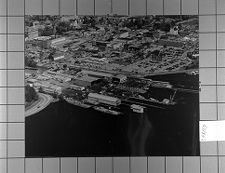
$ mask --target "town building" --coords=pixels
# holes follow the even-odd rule
[[[174,35],[178,35],[178,30],[179,32],[178,27],[179,26],[173,26],[175,27],[171,27],[170,30],[169,34]]]
[[[31,40],[38,37],[39,36],[39,32],[37,27],[29,27],[28,30],[27,34],[29,35],[27,35],[29,40]]]
[[[60,82],[68,82],[72,80],[72,77],[69,75],[58,73],[54,72],[49,70],[49,71],[43,73],[43,76],[45,76],[49,78],[54,79]]]
[[[48,82],[37,82],[33,84],[34,88],[39,91],[41,90],[41,92],[44,92],[50,94],[58,94],[58,95],[62,93],[62,88],[56,85],[54,85]]]
[[[62,53],[57,53],[59,54],[54,54],[53,57],[54,62],[55,61],[60,60],[65,58],[65,55]]]

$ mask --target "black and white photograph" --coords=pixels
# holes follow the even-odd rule
[[[106,15],[102,16],[90,16],[36,15],[30,16],[26,15],[25,20],[25,157],[91,157],[136,156],[200,156],[199,137],[199,31],[199,17],[195,15],[170,15],[132,16]]]

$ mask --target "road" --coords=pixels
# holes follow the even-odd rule
[[[165,75],[173,74],[186,73],[191,73],[193,71],[198,71],[198,69],[189,69],[187,70],[181,70],[175,71],[171,71],[167,72],[169,71],[155,73],[149,74],[146,76],[150,76]]]
[[[125,71],[120,71],[110,70],[98,69],[92,68],[76,65],[70,65],[70,67],[79,68],[77,69],[81,68],[81,69],[93,71],[106,73],[115,74],[115,75],[118,74],[122,74],[127,76],[140,78],[141,77],[150,76],[165,75],[172,74],[187,73],[191,73],[193,71],[198,71],[198,69],[194,69],[182,70],[170,71],[160,72],[148,73],[150,74],[142,73],[133,73]]]
[[[37,113],[45,108],[52,102],[53,98],[52,96],[41,93],[39,93],[39,100],[35,103],[29,107],[29,109],[25,111],[25,117],[27,117]]]

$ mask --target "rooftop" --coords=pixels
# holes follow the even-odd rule
[[[104,95],[95,93],[90,93],[89,92],[88,97],[92,97],[102,99],[111,101],[115,102],[119,100],[118,98]]]
[[[77,76],[73,78],[76,80],[76,79],[79,80],[90,82],[93,82],[97,80],[99,80],[99,78],[92,77],[85,75],[81,76]]]
[[[108,73],[98,72],[94,71],[82,70],[83,75],[84,74],[91,75],[101,76],[108,77],[112,77],[113,75]]]

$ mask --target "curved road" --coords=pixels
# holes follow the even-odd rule
[[[39,93],[39,99],[35,104],[30,106],[28,110],[25,111],[25,117],[27,117],[37,113],[45,108],[52,102],[53,98],[52,96],[41,93]]]

